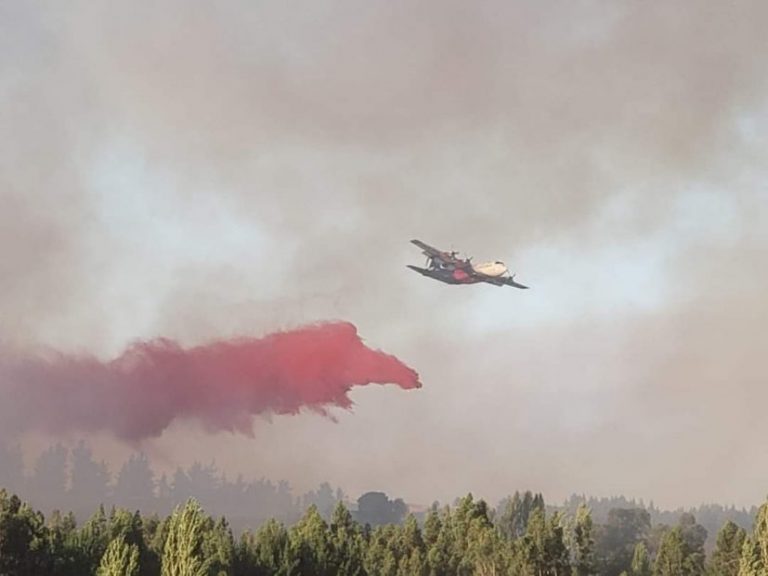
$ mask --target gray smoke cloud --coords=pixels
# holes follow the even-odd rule
[[[318,2],[302,7],[283,2],[9,3],[0,5],[0,342],[9,347],[49,346],[112,355],[131,340],[162,335],[191,343],[243,333],[252,335],[319,319],[344,318],[420,371],[425,385],[418,395],[359,394],[355,413],[332,425],[309,418],[265,424],[258,443],[172,430],[153,447],[182,461],[208,449],[235,471],[253,453],[253,470],[313,481],[326,478],[353,491],[381,487],[421,501],[471,490],[493,497],[527,486],[559,498],[568,492],[627,493],[673,504],[715,499],[750,503],[763,496],[760,405],[764,398],[758,345],[765,319],[765,149],[766,43],[762,27],[768,8],[758,1],[651,3],[619,2]],[[407,241],[413,237],[485,258],[506,260],[534,290],[524,293],[444,287],[414,276],[403,265],[420,259]],[[327,448],[306,450],[308,436]]]

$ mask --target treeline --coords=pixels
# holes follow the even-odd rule
[[[694,516],[699,524],[705,528],[709,535],[705,547],[708,551],[715,546],[715,537],[719,529],[725,522],[730,521],[743,529],[750,529],[754,521],[758,507],[752,506],[748,509],[725,506],[718,504],[706,504],[695,507],[681,508],[674,510],[661,510],[651,502],[647,504],[642,500],[628,499],[622,496],[606,498],[599,498],[573,495],[561,506],[553,506],[551,510],[557,510],[567,513],[573,514],[580,505],[586,505],[591,511],[594,521],[598,523],[606,523],[612,510],[619,509],[642,509],[648,511],[652,525],[674,525],[683,514],[689,514]]]
[[[286,481],[274,482],[266,479],[246,480],[241,477],[229,479],[213,465],[195,463],[187,468],[178,468],[169,476],[155,474],[146,455],[134,452],[113,475],[104,461],[96,461],[89,446],[82,441],[70,450],[59,443],[51,446],[40,454],[31,467],[30,473],[25,473],[20,447],[5,446],[0,441],[0,485],[33,503],[46,514],[56,509],[72,511],[77,519],[86,519],[101,504],[163,515],[167,515],[179,504],[194,496],[206,509],[227,517],[237,530],[258,526],[272,518],[288,523],[296,522],[310,505],[315,505],[327,519],[338,501],[345,501],[346,494],[324,482],[315,490],[296,495]]]
[[[117,508],[106,513],[103,507],[80,527],[72,514],[53,513],[48,519],[14,495],[0,489],[0,574],[7,576],[258,576],[267,575],[302,576],[439,576],[475,576],[507,574],[513,576],[759,576],[768,575],[768,502],[760,508],[751,534],[728,521],[720,529],[714,551],[708,556],[703,549],[706,531],[690,514],[683,514],[676,525],[651,528],[648,511],[637,508],[611,510],[607,525],[595,524],[589,509],[581,504],[574,515],[547,512],[541,495],[514,494],[497,513],[469,494],[454,505],[430,509],[421,523],[411,514],[401,523],[376,526],[358,523],[342,502],[338,502],[327,522],[312,504],[298,521],[289,527],[274,519],[237,537],[224,517],[213,518],[192,498],[165,518]]]
[[[352,503],[341,490],[325,483],[303,494],[295,494],[288,483],[259,479],[228,478],[213,465],[194,464],[186,468],[178,468],[170,475],[158,475],[152,469],[146,455],[136,452],[113,473],[103,461],[96,461],[88,445],[82,442],[69,449],[60,444],[49,447],[33,462],[29,473],[25,473],[20,448],[0,444],[0,484],[48,514],[55,509],[71,510],[79,521],[88,518],[99,505],[121,507],[164,516],[193,496],[211,514],[226,516],[236,533],[248,528],[256,528],[271,518],[287,524],[294,524],[311,505],[315,505],[323,518],[328,521],[337,503],[344,502],[353,510],[356,521],[373,524],[396,523],[404,519],[408,509],[402,499],[389,500],[383,493],[367,493]],[[649,512],[651,525],[674,525],[683,512],[693,514],[709,535],[704,547],[709,551],[714,547],[717,531],[729,519],[745,530],[751,528],[757,509],[743,510],[717,505],[709,505],[683,510],[663,511],[650,504],[620,497],[598,499],[573,496],[561,505],[550,505],[546,510],[574,516],[580,505],[586,505],[591,511],[593,521],[599,524],[610,523],[610,511],[618,509],[640,509]],[[500,512],[507,501],[502,501],[495,511]],[[425,515],[417,512],[417,519],[422,523]]]

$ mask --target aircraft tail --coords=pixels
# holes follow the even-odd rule
[[[505,279],[505,284],[514,287],[521,289],[529,289],[529,287],[525,285],[519,283],[514,280],[515,275],[511,275],[509,278]]]

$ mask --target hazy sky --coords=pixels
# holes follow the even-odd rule
[[[192,424],[179,424],[144,447],[161,468],[213,460],[233,474],[286,478],[300,489],[328,480],[354,496],[377,488],[420,504],[471,492],[494,500],[518,489],[534,489],[557,501],[572,492],[643,497],[666,507],[712,501],[750,505],[764,500],[768,473],[765,342],[768,317],[768,35],[768,3],[757,1],[389,1],[66,2],[13,0],[0,3],[0,344],[5,350],[49,347],[111,358],[134,340],[163,336],[194,344],[235,335],[256,336],[322,319],[355,322],[368,345],[395,354],[420,372],[424,388],[410,391],[374,386],[354,391],[355,408],[334,422],[312,414],[260,421],[255,438],[206,434]],[[411,238],[485,259],[503,259],[531,290],[437,284],[404,268],[423,261]],[[131,448],[105,437],[92,439],[100,454],[118,463]],[[23,440],[31,453],[49,440],[32,434]]]

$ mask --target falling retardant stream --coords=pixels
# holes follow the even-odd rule
[[[405,390],[421,387],[417,373],[395,357],[367,347],[362,341],[354,324],[335,321],[272,334],[262,338],[236,338],[185,348],[171,340],[161,339],[134,344],[113,360],[104,362],[92,356],[0,351],[0,433],[17,434],[33,430],[54,434],[73,432],[109,432],[122,440],[137,441],[160,435],[174,420],[187,418],[197,420],[209,431],[230,431],[253,435],[252,416],[260,414],[298,414],[303,408],[329,415],[328,407],[351,408],[349,393],[352,387],[373,384],[394,384]]]

